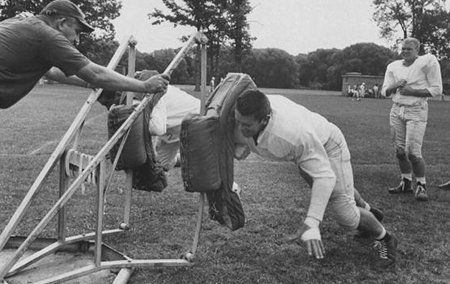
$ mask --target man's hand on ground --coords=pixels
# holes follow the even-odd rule
[[[325,250],[323,244],[321,240],[320,232],[319,228],[312,228],[305,224],[303,224],[301,228],[295,233],[286,237],[286,241],[289,242],[296,241],[300,238],[306,245],[307,251],[310,256],[314,256],[316,259],[320,259],[324,258]]]

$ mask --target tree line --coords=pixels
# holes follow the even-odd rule
[[[167,13],[156,9],[148,13],[149,20],[154,26],[167,21],[176,25],[192,26],[201,31],[209,38],[207,56],[209,81],[212,77],[216,77],[216,83],[229,72],[241,72],[249,74],[259,87],[286,88],[314,88],[340,91],[342,82],[341,76],[348,72],[359,72],[365,75],[375,75],[382,76],[388,63],[400,57],[395,51],[402,38],[413,36],[419,39],[423,44],[422,49],[436,54],[440,60],[444,79],[450,76],[450,15],[445,8],[445,1],[429,0],[373,0],[372,5],[374,10],[373,17],[380,29],[380,35],[393,43],[391,49],[371,43],[358,43],[342,49],[321,49],[305,54],[292,55],[281,49],[276,48],[252,49],[252,42],[256,39],[250,35],[247,17],[253,9],[247,0],[161,0],[167,9]],[[121,2],[117,0],[100,1],[72,0],[83,10],[88,21],[97,28],[95,32],[83,37],[77,48],[93,61],[106,66],[119,45],[114,39],[115,31],[111,21],[120,15]],[[150,53],[140,52],[138,47],[136,69],[153,69],[162,72],[179,50],[170,48],[154,51]],[[199,51],[194,50],[187,56],[172,75],[172,84],[199,84]],[[0,20],[12,17],[22,12],[38,13],[52,0],[1,0],[0,5]],[[126,72],[126,55],[118,66],[118,71]]]

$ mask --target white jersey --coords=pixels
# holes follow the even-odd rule
[[[405,80],[407,83],[406,85],[414,89],[427,89],[432,96],[437,96],[442,94],[442,81],[440,65],[435,56],[431,54],[427,54],[420,56],[409,66],[403,65],[403,60],[398,60],[393,62],[388,65],[386,71],[382,89],[382,95],[386,97],[386,90],[401,80]],[[403,96],[397,91],[392,98],[393,102],[402,105],[420,105],[428,100],[427,98],[408,96]]]
[[[189,114],[199,114],[200,110],[200,100],[180,89],[173,86],[169,85],[166,93],[160,100],[153,110],[149,125],[150,134],[159,136],[167,142],[174,142],[179,141],[179,133],[182,121],[185,116]]]
[[[272,111],[272,115],[267,126],[259,135],[256,142],[252,137],[248,138],[241,137],[251,151],[256,153],[262,156],[276,160],[293,162],[303,171],[313,178],[312,191],[313,193],[309,210],[307,214],[321,221],[329,198],[335,184],[336,176],[332,169],[325,145],[336,131],[340,131],[335,125],[331,123],[324,117],[280,95],[268,95]]]

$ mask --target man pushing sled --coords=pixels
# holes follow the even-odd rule
[[[372,208],[363,200],[354,186],[350,155],[345,139],[339,128],[320,115],[311,111],[282,96],[275,95],[267,96],[258,90],[248,90],[238,97],[235,109],[235,116],[237,132],[242,135],[240,143],[249,150],[261,156],[277,160],[294,162],[298,167],[301,175],[312,188],[310,204],[304,223],[295,235],[288,237],[289,241],[300,239],[305,243],[309,254],[319,259],[323,258],[325,252],[321,237],[319,226],[322,220],[327,205],[335,219],[343,228],[355,229],[375,239],[375,246],[384,265],[395,263],[396,257],[397,239],[385,229],[381,222],[383,215],[378,209]],[[239,158],[243,159],[247,156],[243,154]]]

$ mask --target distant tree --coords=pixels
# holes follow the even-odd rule
[[[382,37],[395,42],[396,45],[403,39],[407,37],[416,37],[422,44],[421,52],[431,48],[439,56],[443,56],[448,57],[450,53],[449,43],[450,39],[449,20],[450,15],[445,6],[445,0],[438,1],[434,0],[372,0],[375,10],[373,17],[380,29],[380,33]],[[400,31],[401,37],[397,36]]]
[[[303,84],[310,87],[319,88],[327,88],[327,71],[329,67],[335,64],[337,60],[335,55],[341,51],[338,49],[319,49],[315,51],[308,53],[307,56],[302,58],[302,62],[300,64],[299,69],[303,70],[298,74],[302,76],[298,80]]]
[[[229,27],[227,35],[230,40],[230,44],[231,44],[235,62],[237,66],[237,70],[236,71],[240,72],[242,67],[242,61],[245,54],[248,54],[252,47],[251,42],[257,38],[251,37],[249,31],[249,25],[247,20],[247,16],[252,10],[248,0],[235,0],[233,1],[226,1],[227,5],[227,9],[225,9],[229,11],[228,23]]]
[[[113,41],[115,33],[114,27],[111,21],[120,15],[119,12],[122,6],[121,2],[117,0],[98,0],[94,1],[88,0],[71,0],[77,4],[86,16],[87,21],[96,28],[96,31],[88,35],[82,36],[81,42],[77,47],[82,53],[86,54],[88,58],[100,64],[105,64],[105,55],[102,54],[103,48],[106,48],[106,52],[109,56],[112,47],[118,46]],[[0,21],[12,17],[23,12],[28,12],[34,14],[38,14],[51,0],[0,0]]]
[[[153,20],[152,24],[159,24],[163,22],[169,22],[175,25],[191,26],[205,33],[208,38],[208,62],[210,74],[216,74],[220,53],[221,46],[232,43],[235,49],[235,59],[240,60],[243,52],[250,47],[250,37],[248,33],[248,26],[246,16],[251,10],[247,0],[239,0],[235,1],[229,0],[184,0],[178,3],[174,0],[162,0],[164,4],[169,10],[167,14],[158,9],[154,9],[152,13],[148,14],[149,18]],[[195,88],[198,89],[198,80]]]
[[[295,58],[284,50],[272,48],[268,48],[264,49],[253,49],[251,53],[247,56],[245,58],[243,62],[243,72],[249,74],[253,79],[258,87],[289,88],[295,88],[298,84],[298,76],[297,78],[298,67],[295,61]]]
[[[365,75],[383,75],[387,64],[396,58],[397,54],[388,48],[371,43],[358,43],[345,48],[343,50],[335,49],[319,49],[306,55],[302,54],[296,57],[296,61],[298,65],[299,73],[298,72],[299,83],[303,86],[333,90],[340,90],[342,85],[342,75],[348,72],[359,72]]]
[[[176,55],[180,49],[174,50],[176,49],[163,49],[161,50],[157,50],[149,54],[144,54],[143,59],[143,65],[146,67],[144,69],[156,70],[160,73],[164,72],[165,69],[170,63]],[[173,72],[171,76],[171,83],[176,84],[184,83],[190,79],[190,76],[187,71],[187,66],[185,58],[184,58]]]
[[[342,55],[338,61],[342,68],[341,73],[352,72],[359,72],[366,75],[373,75],[380,76],[384,75],[387,64],[396,59],[398,55],[390,49],[373,43],[358,43],[342,49]]]
[[[222,46],[220,50],[220,55],[217,66],[217,73],[215,73],[216,80],[219,80],[227,75],[227,73],[232,72],[236,72],[237,68],[235,63],[234,60],[234,54],[232,48],[228,46]]]
[[[307,78],[308,69],[307,66],[307,54],[299,54],[295,57],[295,61],[298,67],[298,79],[299,85],[304,87],[308,86],[309,82],[306,78]]]
[[[423,29],[421,35],[421,41],[426,49],[430,52],[434,53],[439,58],[443,58],[450,59],[450,14],[448,11],[440,10],[433,11],[429,11],[424,15],[423,20]]]

